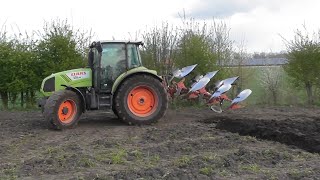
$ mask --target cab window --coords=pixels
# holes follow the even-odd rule
[[[119,44],[102,44],[101,69],[100,75],[101,79],[100,84],[100,88],[103,90],[111,90],[114,82],[119,76],[127,70],[127,64],[126,57],[125,44]]]
[[[133,68],[141,66],[139,52],[138,54],[139,48],[138,50],[137,45],[133,44],[128,44],[127,47],[127,51],[129,64],[129,68]]]
[[[101,67],[105,72],[105,78],[113,81],[114,80],[121,74],[126,71],[127,62],[126,61],[125,44],[102,44],[102,49],[103,49],[102,53],[101,62]]]

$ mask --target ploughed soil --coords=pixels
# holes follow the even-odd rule
[[[149,126],[130,126],[123,123],[112,114],[101,111],[89,112],[83,115],[77,127],[73,129],[58,131],[48,130],[45,122],[40,111],[18,112],[12,112],[4,111],[0,112],[0,179],[316,179],[320,177],[320,109],[312,108],[305,109],[285,107],[249,108],[217,114],[207,109],[188,108],[168,111],[167,115],[156,124]]]

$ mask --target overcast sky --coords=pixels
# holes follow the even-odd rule
[[[75,27],[85,29],[91,29],[96,34],[96,38],[105,40],[114,38],[119,39],[128,39],[129,33],[134,34],[138,31],[145,31],[147,27],[152,27],[164,21],[175,24],[180,23],[180,15],[184,10],[187,17],[192,17],[201,20],[206,20],[211,22],[213,18],[224,20],[230,29],[230,37],[238,43],[243,42],[249,52],[277,52],[286,49],[280,36],[281,35],[287,39],[292,39],[294,30],[302,27],[302,24],[306,24],[310,31],[315,31],[320,28],[320,0],[134,0],[98,0],[94,1],[74,0],[4,0],[0,6],[0,28],[5,23],[7,31],[17,31],[17,26],[23,31],[27,31],[38,30],[42,28],[44,21],[48,21],[58,18],[63,19],[67,18]]]

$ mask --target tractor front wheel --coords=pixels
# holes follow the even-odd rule
[[[78,96],[75,92],[68,90],[61,90],[52,94],[48,99],[44,107],[44,113],[43,113],[46,121],[48,122],[49,128],[55,129],[59,130],[60,129],[72,128],[76,126],[82,112],[80,104],[81,102]]]
[[[116,93],[115,100],[115,109],[118,114],[119,118],[126,122],[130,124],[135,124],[140,125],[151,124],[163,117],[168,107],[168,97],[164,88],[164,87],[159,80],[149,75],[141,74],[143,75],[136,75],[125,80],[120,86]]]

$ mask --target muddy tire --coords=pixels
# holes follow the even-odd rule
[[[120,86],[115,96],[115,109],[117,112],[120,119],[129,124],[141,125],[145,125],[154,123],[164,116],[166,111],[168,107],[168,97],[164,88],[160,81],[152,76],[143,74],[144,75],[136,75],[125,80]]]
[[[115,107],[115,103],[112,107],[112,110],[115,116],[117,116],[119,118],[118,112],[117,111]]]
[[[44,107],[44,113],[43,113],[46,121],[47,121],[49,128],[58,130],[63,129],[72,128],[76,126],[82,113],[81,106],[81,102],[78,95],[74,92],[69,90],[61,90],[52,94],[48,99]]]
[[[117,111],[115,107],[116,107],[116,105],[115,98],[114,98],[112,104],[112,110],[115,116],[120,119]],[[115,92],[113,96],[114,97],[116,97],[117,96],[117,92]]]

